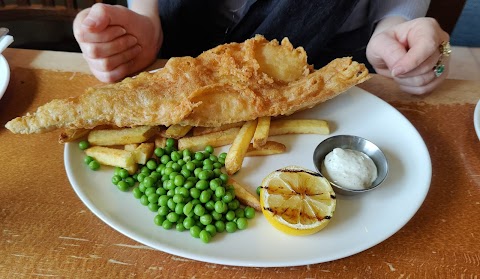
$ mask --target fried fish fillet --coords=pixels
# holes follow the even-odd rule
[[[58,128],[77,129],[91,129],[101,125],[120,127],[130,127],[142,125],[162,125],[169,126],[174,124],[209,127],[250,120],[265,116],[289,115],[299,110],[309,108],[334,97],[351,87],[370,78],[367,68],[348,57],[336,59],[321,69],[315,70],[307,62],[307,54],[302,47],[294,48],[286,37],[280,44],[277,40],[268,41],[261,34],[242,43],[232,43],[218,46],[201,54],[197,58],[185,57],[171,58],[164,67],[154,73],[144,72],[133,78],[127,78],[118,83],[88,88],[84,94],[66,99],[56,99],[38,108],[36,112],[10,120],[5,127],[14,133],[26,134],[47,132]]]

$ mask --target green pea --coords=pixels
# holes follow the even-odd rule
[[[183,186],[185,182],[185,177],[183,175],[179,174],[177,174],[174,178],[174,184],[177,186]]]
[[[223,173],[218,177],[225,183],[228,181],[229,177],[227,174]]]
[[[209,224],[205,226],[205,231],[209,232],[212,237],[214,237],[216,235],[217,231],[216,227],[214,226],[216,225],[210,224]]]
[[[153,178],[149,176],[148,176],[144,178],[142,182],[145,186],[147,188],[153,187],[155,183]]]
[[[167,138],[169,139],[166,139],[166,147],[174,147],[176,142],[175,143],[175,139],[171,138]]]
[[[140,199],[140,203],[143,205],[147,206],[149,204],[148,197],[146,195],[142,195]]]
[[[144,192],[145,194],[145,195],[149,196],[156,193],[156,189],[153,187],[146,187]]]
[[[192,228],[195,224],[195,220],[191,217],[186,217],[183,222],[184,227],[187,229],[188,229]]]
[[[195,152],[194,156],[195,160],[200,161],[204,160],[205,156],[204,157],[204,153],[200,152]]]
[[[183,169],[179,172],[183,175],[182,176],[186,177],[190,177],[192,174],[193,173],[189,170],[185,168],[181,168]]]
[[[170,198],[167,202],[168,209],[169,208],[172,210],[174,210],[176,206],[176,204],[173,200],[173,198]]]
[[[88,141],[84,140],[83,140],[81,141],[80,141],[78,145],[81,150],[83,150],[87,149],[90,145]]]
[[[195,184],[195,188],[199,189],[200,190],[205,190],[209,188],[209,182],[205,180],[200,180]]]
[[[172,164],[171,168],[176,172],[180,172],[182,168],[183,167],[179,164],[175,162],[175,163]]]
[[[246,206],[244,210],[245,212],[245,217],[248,219],[252,219],[254,218],[256,213],[254,208],[250,207],[251,206],[247,206],[247,208]]]
[[[227,153],[225,152],[223,152],[219,154],[218,157],[219,158],[225,159],[227,155]]]
[[[218,161],[218,157],[216,155],[212,154],[209,156],[209,158],[212,162],[213,163],[219,162]]]
[[[174,202],[178,204],[179,203],[183,202],[185,198],[181,195],[179,194],[175,194],[172,198]]]
[[[203,225],[207,226],[206,225],[210,224],[213,220],[212,216],[210,214],[207,214],[200,216],[200,221]]]
[[[184,215],[188,216],[193,209],[194,206],[192,202],[188,202],[188,204],[187,202],[183,208],[183,211]]]
[[[140,170],[140,172],[148,176],[149,175],[151,171],[147,166],[143,166]]]
[[[215,223],[215,226],[218,233],[221,233],[225,231],[226,227],[225,223],[221,220],[217,220]]]
[[[191,188],[190,191],[190,196],[195,199],[198,199],[200,197],[201,191],[197,188]]]
[[[173,162],[174,160],[175,162],[181,159],[181,156],[179,152],[178,151],[174,151],[172,152],[171,152],[170,156]]]
[[[123,180],[131,187],[133,187],[135,184],[135,179],[132,177],[127,177]]]
[[[203,163],[204,167],[206,165],[213,165],[213,161],[208,158],[204,160],[203,159]]]
[[[119,190],[124,192],[128,191],[129,187],[129,184],[126,182],[122,180],[123,181],[119,181],[117,185],[116,185]]]
[[[209,164],[205,165],[201,168],[204,170],[212,171],[212,177],[213,175],[213,170],[214,168],[212,164],[208,165]]]
[[[243,208],[238,208],[235,210],[235,214],[236,218],[244,218],[245,216],[245,212]]]
[[[205,208],[210,212],[214,212],[215,204],[216,203],[212,200],[210,200],[205,203]]]
[[[153,159],[151,159],[147,161],[146,166],[149,170],[155,170],[157,167],[157,162]]]
[[[155,148],[154,153],[158,158],[162,157],[165,153],[165,150],[163,148],[157,147],[159,148]]]
[[[206,190],[202,191],[199,198],[200,202],[205,203],[206,203],[210,200],[211,196],[211,192]]]
[[[210,145],[209,145],[205,147],[205,151],[211,154],[214,152],[214,148]]]
[[[236,232],[238,228],[236,223],[232,221],[230,221],[226,223],[225,228],[228,233],[232,233]]]
[[[125,169],[121,169],[119,172],[119,176],[123,179],[127,178],[128,176],[129,178],[129,174],[127,170]]]
[[[215,196],[217,196],[219,198],[223,198],[223,197],[226,193],[226,191],[224,187],[217,187],[215,191]]]
[[[170,212],[166,217],[167,220],[173,223],[175,223],[179,220],[179,216],[178,214],[174,212]]]
[[[140,183],[138,187],[141,192],[144,193],[146,190],[146,188],[144,184],[142,183]]]
[[[153,212],[157,212],[159,208],[158,204],[156,203],[149,203],[148,206],[149,210]]]
[[[88,165],[88,164],[94,160],[94,158],[90,156],[85,156],[84,159],[84,163]]]
[[[99,169],[100,167],[100,163],[98,161],[94,160],[93,160],[89,163],[88,164],[88,165],[90,169],[95,171]]]
[[[238,218],[236,222],[237,226],[237,227],[239,230],[243,230],[247,228],[248,226],[248,220],[246,218],[242,217]]]
[[[162,227],[167,230],[171,229],[173,227],[173,223],[168,220],[164,220],[162,224]]]
[[[206,211],[205,212],[205,208],[200,204],[198,204],[194,207],[194,211],[195,215],[200,216],[204,215]]]
[[[169,180],[167,181],[166,181],[165,185],[165,189],[167,190],[171,190],[175,189],[176,186],[173,180]]]
[[[229,210],[226,214],[225,216],[227,221],[232,221],[234,220],[236,216],[234,211],[233,210]]]
[[[209,185],[211,190],[215,191],[216,189],[217,188],[222,186],[222,182],[219,178],[215,178],[215,179],[210,180]]]
[[[185,226],[182,224],[184,223],[177,223],[176,226],[176,230],[180,232],[186,231],[184,230],[186,229]]]
[[[199,238],[200,238],[202,242],[207,243],[209,243],[210,242],[212,237],[210,233],[209,232],[205,230],[201,230],[200,235],[199,233]]]
[[[114,175],[112,178],[112,182],[115,186],[116,185],[123,179],[118,175]]]
[[[223,216],[222,214],[215,211],[211,211],[212,218],[217,221],[220,220],[222,220]]]
[[[222,200],[226,203],[227,203],[231,202],[234,198],[233,194],[230,192],[226,192],[224,196],[223,195]]]
[[[178,194],[184,197],[185,198],[186,198],[190,197],[190,193],[188,189],[183,187],[179,187]]]
[[[161,195],[158,200],[158,204],[161,206],[167,206],[167,203],[170,197],[169,197],[166,195]]]
[[[190,170],[188,171],[192,172],[194,171],[196,167],[195,162],[194,164],[191,160],[189,163],[188,161],[185,165],[187,170]]]
[[[215,168],[214,167],[213,172],[215,178],[219,178],[222,173],[222,170],[219,168]]]
[[[189,229],[191,236],[195,238],[199,238],[200,236],[201,228],[195,225],[193,226]]]
[[[183,215],[183,208],[185,207],[185,203],[181,202],[183,203],[178,203],[176,204],[174,212],[180,216],[181,215]]]
[[[236,199],[228,203],[228,206],[229,210],[235,210],[240,206],[240,202]]]
[[[165,174],[163,172],[166,167],[166,165],[161,163],[157,166],[156,171],[156,172],[160,173],[161,175]]]
[[[216,162],[213,164],[213,168],[216,169],[221,169],[223,166],[224,165],[218,162]]]
[[[149,195],[147,194],[149,202],[152,203],[158,204],[159,195],[154,192],[155,193],[153,193]]]
[[[262,187],[260,186],[259,185],[256,189],[256,193],[259,197],[260,196],[260,192]]]
[[[226,212],[227,208],[228,209],[227,205],[222,201],[220,200],[215,202],[215,207],[214,205],[215,209],[214,208],[215,212],[220,213],[220,214]]]
[[[166,164],[171,161],[171,159],[169,155],[165,154],[164,155],[160,157],[160,161],[162,164]]]
[[[171,180],[174,182],[175,177],[178,175],[179,175],[179,173],[175,171],[174,171],[170,173],[169,178]]]
[[[166,206],[160,206],[157,211],[158,215],[165,216],[169,214],[170,213],[170,209]]]
[[[165,221],[165,216],[157,215],[154,218],[154,222],[157,226],[161,226],[164,221]]]
[[[134,197],[138,199],[140,199],[143,194],[137,186],[136,188],[134,188],[132,192]]]
[[[144,173],[139,173],[137,176],[137,181],[139,182],[143,182],[144,178],[148,176]]]
[[[166,189],[163,188],[163,187],[159,187],[157,188],[155,193],[159,195],[160,196],[166,195],[167,192]]]

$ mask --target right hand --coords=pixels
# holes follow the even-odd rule
[[[80,47],[93,75],[103,82],[112,82],[120,80],[129,75],[142,70],[155,61],[162,42],[163,37],[161,32],[160,20],[156,11],[145,15],[137,13],[122,6],[116,6],[98,3],[89,8],[81,11],[76,17],[73,24],[74,35]]]

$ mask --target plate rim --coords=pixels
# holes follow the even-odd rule
[[[10,68],[8,62],[4,56],[0,53],[0,70],[1,70],[3,66],[5,69],[5,83],[1,84],[0,85],[0,99],[2,98],[8,87],[10,79]]]
[[[76,194],[92,213],[116,231],[128,237],[133,240],[157,250],[174,255],[198,261],[231,266],[260,267],[279,267],[298,266],[328,262],[352,256],[367,250],[381,243],[396,233],[408,223],[416,214],[424,202],[431,186],[432,174],[432,168],[431,157],[427,145],[418,131],[408,119],[394,107],[377,96],[359,87],[354,87],[363,93],[369,95],[390,108],[398,117],[402,118],[420,140],[418,142],[419,146],[425,153],[428,164],[425,166],[426,184],[422,189],[421,196],[418,203],[415,207],[412,207],[412,214],[396,225],[390,232],[383,235],[383,237],[377,239],[373,245],[367,244],[351,250],[347,253],[343,253],[343,255],[334,257],[328,260],[320,261],[316,258],[312,259],[308,262],[304,260],[297,261],[293,260],[287,264],[283,262],[277,264],[267,263],[261,264],[254,262],[245,262],[237,260],[220,259],[220,257],[204,256],[200,257],[196,254],[183,251],[180,254],[177,249],[164,248],[160,249],[151,244],[152,242],[142,236],[132,235],[130,228],[120,228],[114,224],[116,222],[110,220],[94,206],[91,200],[87,199],[83,193],[79,192],[72,179],[73,175],[72,168],[68,168],[69,162],[68,158],[69,148],[71,143],[66,144],[64,150],[64,159],[65,167],[69,181]]]
[[[474,128],[478,138],[480,141],[480,100],[479,100],[476,105],[474,111],[473,121],[474,123]]]

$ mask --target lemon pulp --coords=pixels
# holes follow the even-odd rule
[[[336,205],[336,196],[328,180],[313,171],[297,166],[289,166],[273,172],[263,179],[260,194],[260,203],[262,208],[262,212],[270,224],[281,231],[288,234],[295,235],[307,235],[315,233],[324,228],[330,221],[334,213]]]

